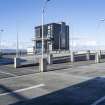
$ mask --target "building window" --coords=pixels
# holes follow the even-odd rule
[[[36,48],[39,49],[43,46],[42,45],[41,41],[37,41],[36,44]]]
[[[40,28],[38,28],[35,30],[36,36],[36,37],[40,37],[41,32],[40,34]]]
[[[50,30],[50,24],[48,27],[48,30]]]
[[[48,28],[47,37],[50,38],[51,34],[51,28],[49,24]]]

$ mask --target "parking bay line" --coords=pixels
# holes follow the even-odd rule
[[[29,87],[17,90],[10,92],[8,92],[0,94],[0,96],[3,96],[15,93],[17,93],[29,90],[41,87],[45,86],[45,84],[39,84],[37,85],[36,85]]]
[[[18,75],[11,77],[5,78],[1,78],[0,81],[5,80],[12,79],[16,79],[27,76],[35,75],[35,73],[33,74],[26,74],[18,76]]]
[[[2,71],[0,71],[0,73],[7,74],[13,76],[17,76],[17,75],[10,73]]]
[[[97,100],[92,104],[90,105],[97,105],[101,103],[101,102],[105,100],[105,96],[101,97],[101,98]]]

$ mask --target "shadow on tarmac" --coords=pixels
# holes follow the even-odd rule
[[[23,96],[15,92],[13,92],[13,90],[5,86],[1,85],[0,86],[0,90],[1,94],[4,93],[12,93],[7,95],[14,97],[19,100],[21,101],[22,100],[26,100],[26,97]]]
[[[65,88],[48,94],[35,98],[31,99],[27,99],[26,97],[21,95],[22,94],[12,92],[12,89],[8,89],[7,87],[0,85],[0,89],[4,91],[2,92],[11,92],[13,93],[11,94],[10,95],[20,100],[20,102],[17,102],[9,105],[90,105],[96,101],[104,96],[105,96],[105,78],[98,77],[90,80],[88,80],[86,81],[72,86],[68,87]],[[49,88],[45,86],[45,87],[42,88],[44,89]],[[105,105],[103,104],[96,104],[99,105]]]

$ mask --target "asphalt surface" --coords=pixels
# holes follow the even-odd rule
[[[82,62],[77,62],[73,64],[69,63],[65,63],[49,65],[48,68],[49,72],[40,73],[39,71],[39,66],[23,67],[16,69],[13,68],[13,65],[4,65],[0,66],[0,105],[105,105],[105,63],[103,62],[104,63],[95,64],[94,61],[80,61]]]

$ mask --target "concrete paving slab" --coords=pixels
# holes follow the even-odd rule
[[[47,82],[45,86],[41,88],[42,91],[39,91],[42,93],[39,93],[39,94],[43,93],[43,95],[39,96],[37,96],[33,93],[34,92],[36,91],[34,90],[29,91],[29,92],[25,97],[22,93],[18,95],[23,96],[24,96],[23,100],[19,100],[22,102],[16,102],[11,105],[90,105],[92,104],[99,99],[105,95],[104,88],[105,90],[105,78],[95,78],[88,80],[82,80],[78,78],[79,80],[78,82],[74,80],[76,79],[72,77],[71,76],[71,81],[72,81],[71,83],[69,79],[68,83],[64,78],[64,80],[62,79],[61,81],[61,77],[65,77],[66,76],[62,76],[61,75],[60,80],[55,81],[55,83],[54,84],[54,80],[50,80],[48,84],[48,79],[47,81],[45,80]],[[31,97],[32,99],[30,99],[28,94],[31,94],[32,97]],[[33,97],[32,94],[34,94],[35,96],[36,97],[32,98]],[[65,81],[66,81],[66,83],[62,82]],[[52,82],[52,84],[49,83]],[[74,83],[75,81],[77,83]],[[41,90],[39,89],[37,91]],[[50,76],[51,77],[52,73]],[[45,92],[45,95],[44,93],[43,92]],[[31,91],[32,93],[30,93]],[[58,77],[57,78],[58,80]]]
[[[0,73],[7,74],[8,74],[12,76],[18,76],[31,74],[39,72],[39,70],[37,66],[35,67],[36,66],[29,67],[17,68],[15,69],[12,64],[11,66],[9,65],[2,65],[4,66],[0,66]],[[5,77],[5,76],[4,75],[4,77]]]
[[[9,90],[14,91],[21,89],[22,89],[33,86],[39,84],[43,83],[44,84],[46,85],[40,88],[42,89],[39,89],[38,87],[37,91],[40,92],[36,94],[35,91],[36,93],[36,89],[32,89],[24,92],[19,93],[20,97],[21,95],[28,98],[25,99],[28,99],[38,97],[37,95],[39,94],[40,96],[43,95],[47,94],[51,92],[56,91],[63,88],[67,87],[67,86],[75,84],[82,81],[87,80],[85,79],[78,78],[78,80],[74,77],[71,78],[68,74],[68,76],[66,75],[59,75],[55,73],[51,72],[47,72],[45,73],[40,74],[42,73],[40,73],[28,75],[19,77],[18,79],[18,77],[14,77],[6,79],[5,77],[5,79],[1,79],[0,82],[1,87],[6,87],[1,89],[2,90],[3,90],[3,89],[7,91]],[[1,96],[0,99],[3,99],[1,100],[0,100],[0,104],[2,101],[2,105],[8,105],[8,103],[11,104],[9,103],[14,103],[22,100],[16,100],[13,98],[12,98],[11,99],[11,94],[10,96],[6,95],[5,96]],[[2,92],[4,92],[0,94],[6,93],[5,92],[5,91],[1,91]],[[12,97],[13,97],[15,96],[12,95]],[[9,102],[7,101],[8,99],[9,101]],[[24,98],[23,99],[24,101]],[[6,101],[3,101],[4,100]]]
[[[11,66],[6,65],[4,66],[0,66],[0,70],[9,71],[7,72],[15,73],[17,76],[5,78],[0,79],[0,95],[1,93],[0,100],[0,105],[11,105],[9,104],[16,105],[89,105],[93,104],[102,98],[105,94],[104,89],[105,91],[105,63],[94,64],[86,63],[87,62],[80,62],[80,65],[78,62],[76,65],[76,63],[72,66],[68,63],[58,64],[50,66],[49,65],[49,69],[53,68],[54,69],[58,68],[58,70],[41,73],[37,73],[33,72],[35,69],[34,67],[20,68],[16,69],[16,70]],[[24,91],[17,92],[15,91],[23,90],[37,85],[40,84],[45,84],[45,86],[37,88],[32,88],[28,90]],[[105,101],[103,100],[102,100],[99,104],[103,103]],[[5,94],[9,92],[14,93],[12,94]],[[82,63],[83,63],[85,64],[83,65]],[[26,76],[25,74],[26,72]]]
[[[14,77],[8,74],[0,73],[0,79],[5,78]]]

